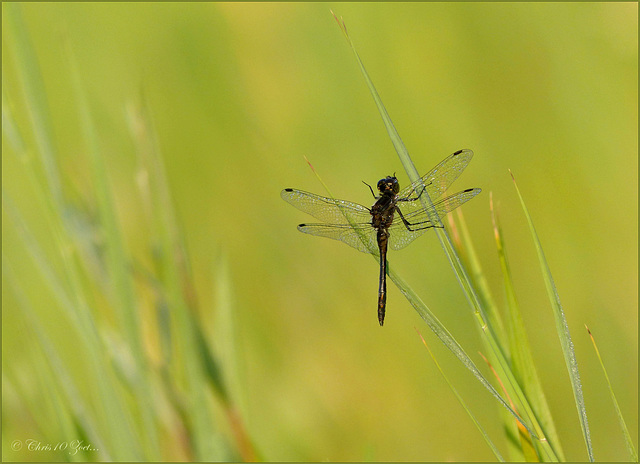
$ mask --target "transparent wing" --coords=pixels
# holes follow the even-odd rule
[[[353,226],[345,224],[299,224],[298,230],[304,233],[328,238],[341,241],[361,252],[377,254],[378,247],[376,237],[376,231],[371,224],[360,224]]]
[[[318,219],[323,222],[332,224],[371,223],[371,216],[369,208],[353,202],[325,197],[320,196],[307,192],[288,188],[281,191],[281,197],[286,201],[298,209]]]
[[[390,234],[389,243],[389,247],[394,250],[398,250],[405,247],[435,225],[430,220],[426,209],[422,206],[422,202],[418,200],[410,202],[398,202],[398,206],[402,214],[408,225],[404,223],[401,216],[396,211],[392,225],[388,229]],[[433,207],[440,218],[444,216],[480,193],[481,189],[476,188],[465,190],[452,195],[434,203]]]
[[[327,224],[300,224],[297,230],[312,235],[319,236],[341,241],[358,250],[367,253],[378,249],[376,238],[376,230],[372,227],[370,210],[359,204],[342,200],[319,196],[308,192],[294,189],[285,189],[280,193],[283,199],[298,209],[326,223]]]
[[[398,194],[398,198],[403,199],[417,199],[423,188],[428,194],[431,200],[434,201],[441,196],[444,192],[459,176],[469,163],[473,155],[473,151],[465,149],[455,152],[440,163],[420,179],[406,187]]]

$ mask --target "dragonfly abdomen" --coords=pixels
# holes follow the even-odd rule
[[[379,286],[378,317],[380,326],[383,326],[386,307],[386,276],[387,262],[386,258],[388,245],[389,232],[384,228],[378,228],[377,234],[377,238],[380,254],[380,267]]]

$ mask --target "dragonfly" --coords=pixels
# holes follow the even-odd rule
[[[378,196],[373,192],[373,188],[366,183],[376,201],[371,208],[353,202],[321,196],[293,188],[286,188],[281,191],[281,197],[295,207],[321,221],[323,223],[302,223],[297,226],[299,231],[308,234],[338,240],[362,252],[379,255],[378,316],[379,325],[383,326],[386,308],[386,297],[387,253],[388,249],[399,250],[405,247],[428,230],[435,227],[443,227],[440,218],[470,200],[481,192],[480,188],[467,189],[441,199],[442,194],[464,170],[473,156],[473,151],[464,149],[457,151],[446,158],[421,178],[401,190],[398,180],[394,175],[381,179],[377,184]],[[423,206],[423,198],[427,207]]]

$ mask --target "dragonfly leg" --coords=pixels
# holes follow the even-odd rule
[[[400,208],[396,207],[396,210],[408,231],[416,231],[423,230],[435,227],[439,227],[443,228],[444,226],[442,224],[438,224],[434,225],[431,221],[424,221],[415,223],[411,223],[405,218],[400,209]]]
[[[426,189],[424,186],[429,185],[431,185],[431,182],[424,184],[424,185],[420,192],[417,196],[412,198],[411,196],[415,193],[416,189],[418,186],[417,185],[413,187],[406,197],[398,199],[400,200],[398,201],[414,201],[418,200]]]

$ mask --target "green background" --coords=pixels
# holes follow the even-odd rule
[[[633,438],[637,437],[638,181],[637,3],[436,3],[120,4],[23,4],[23,15],[42,71],[67,198],[91,205],[89,168],[69,71],[68,43],[88,93],[126,241],[133,257],[148,253],[148,229],[137,192],[134,148],[127,130],[127,108],[145,97],[154,121],[180,227],[186,238],[205,333],[216,324],[215,268],[220,258],[228,261],[241,355],[240,409],[256,446],[267,460],[493,460],[493,456],[439,374],[413,327],[421,332],[498,446],[504,449],[498,404],[435,338],[395,287],[390,287],[385,327],[377,326],[377,268],[372,259],[337,242],[301,235],[294,226],[311,219],[279,199],[284,186],[325,194],[303,157],[307,157],[336,197],[370,205],[372,196],[364,185],[396,172],[402,186],[408,182],[351,52],[329,10],[343,16],[352,39],[419,171],[424,173],[455,150],[469,147],[476,156],[450,192],[479,186],[484,192],[462,208],[494,296],[501,305],[504,299],[489,210],[490,191],[499,210],[516,287],[535,358],[567,458],[584,461],[586,453],[553,318],[532,242],[508,170],[514,173],[541,238],[571,330],[581,373],[596,460],[628,459],[604,378],[583,324],[594,333]],[[473,316],[434,233],[388,258],[490,377],[477,351],[482,348]],[[3,254],[36,302],[36,309],[80,382],[83,376],[82,362],[73,355],[74,340],[23,250],[14,227],[3,218]],[[12,291],[3,292],[3,366],[22,377],[26,397],[38,404],[40,393],[29,335]],[[9,443],[41,434],[20,396],[6,388],[3,399],[3,456],[11,460],[61,459],[60,455],[10,451]],[[3,184],[44,244],[48,233],[16,155],[3,143]],[[11,28],[3,21],[3,92],[30,148],[33,144],[12,45]],[[181,459],[179,451],[168,449],[162,457]],[[107,314],[101,322],[107,328],[114,323]],[[40,424],[56,420],[44,412]]]

